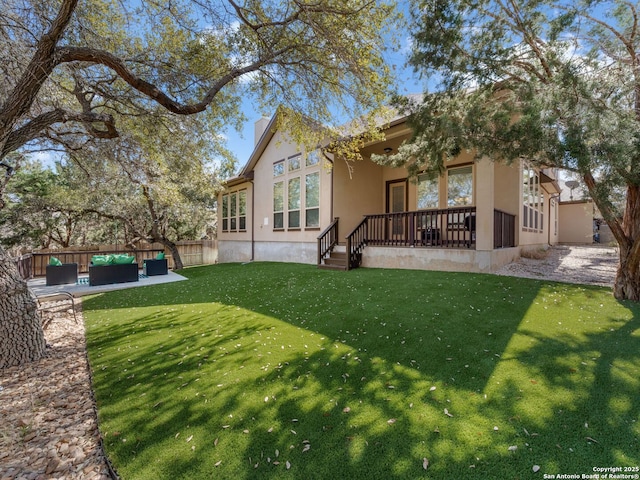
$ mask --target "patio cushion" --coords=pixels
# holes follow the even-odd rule
[[[100,266],[108,265],[111,263],[110,260],[110,255],[93,255],[91,260],[91,264],[93,265]]]
[[[126,254],[113,254],[115,255],[111,255],[111,259],[110,260],[112,264],[120,265],[125,264],[131,264],[135,262],[135,256],[130,256]]]

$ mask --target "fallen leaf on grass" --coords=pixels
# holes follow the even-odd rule
[[[346,407],[343,409],[343,413],[349,413],[351,411],[350,407]]]
[[[214,466],[217,467],[221,465],[222,461],[219,461],[215,463]]]
[[[533,472],[536,473],[539,471],[540,471],[541,467],[538,465],[534,465],[532,468]]]
[[[214,441],[214,446],[217,446],[219,440],[217,437]]]
[[[186,440],[186,442],[190,442],[192,440],[193,436],[192,434],[191,436],[189,436]]]
[[[444,414],[448,416],[449,417],[453,417],[453,415],[449,412],[447,408],[444,409]]]
[[[508,447],[508,450],[511,451],[515,452],[516,451],[518,447],[515,445],[513,445]]]
[[[427,469],[429,466],[429,460],[427,458],[423,458],[423,469],[427,470]]]
[[[599,443],[599,442],[591,437],[586,437],[586,440],[590,441],[594,443]]]
[[[432,386],[431,388],[430,386],[430,391],[435,391],[436,390],[436,386]]]
[[[287,461],[285,465],[286,465],[287,470],[291,468],[291,465],[289,461]]]
[[[386,422],[390,425],[394,424],[396,421],[395,417],[390,419]]]

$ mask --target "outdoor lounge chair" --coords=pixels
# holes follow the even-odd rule
[[[78,275],[78,264],[76,263],[57,265],[46,265],[46,286],[52,286],[66,284],[73,284],[77,283]]]
[[[143,260],[143,274],[148,276],[163,275],[168,275],[168,263],[166,258],[162,259],[147,259]]]
[[[38,311],[43,313],[48,312],[52,312],[59,308],[61,302],[69,302],[72,309],[75,323],[78,323],[75,305],[75,298],[71,293],[64,291],[36,296],[32,290],[31,292],[32,296],[36,299]],[[47,316],[42,316],[42,324],[44,330],[53,319],[53,317]]]

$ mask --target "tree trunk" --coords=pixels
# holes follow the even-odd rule
[[[618,242],[620,253],[620,262],[614,285],[614,297],[619,300],[630,300],[640,302],[640,186],[628,184],[625,210],[621,222],[610,229]]]
[[[175,243],[167,239],[163,238],[159,240],[166,248],[168,248],[172,256],[175,270],[180,270],[184,268],[178,249]]]
[[[629,249],[624,249],[628,251],[624,255],[622,247],[620,250],[620,264],[618,268],[614,285],[614,297],[619,300],[631,300],[636,302],[640,302],[640,275],[638,275],[637,269],[632,268],[631,266],[638,263],[640,259],[634,258]]]
[[[0,369],[37,360],[45,355],[46,344],[42,327],[40,314],[37,308],[36,301],[28,290],[26,282],[21,277],[13,261],[0,246]]]

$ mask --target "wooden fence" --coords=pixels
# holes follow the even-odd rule
[[[44,276],[51,257],[56,257],[63,263],[78,263],[78,273],[87,273],[89,264],[93,255],[115,253],[132,255],[136,257],[136,262],[141,268],[145,259],[155,258],[158,253],[164,252],[168,261],[169,268],[174,268],[172,255],[160,244],[156,243],[134,250],[118,248],[114,245],[103,245],[89,249],[42,250],[33,252],[16,259],[16,263],[23,278],[27,279],[33,277]],[[202,240],[204,241],[181,241],[176,244],[184,266],[191,266],[217,263],[217,246],[216,241]]]

